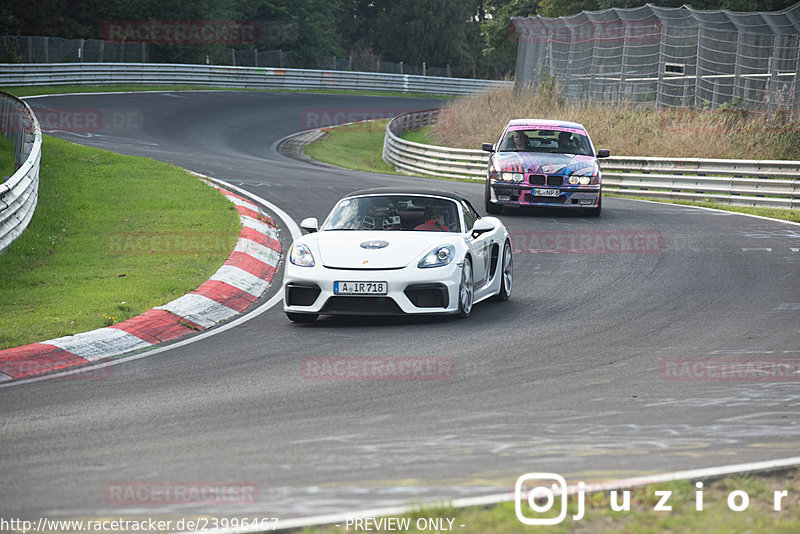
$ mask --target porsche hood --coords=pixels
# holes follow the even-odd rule
[[[387,231],[329,230],[308,235],[315,243],[320,256],[319,261],[324,267],[339,269],[393,269],[402,268],[420,259],[425,254],[440,245],[451,243],[458,234],[445,232],[405,231]]]

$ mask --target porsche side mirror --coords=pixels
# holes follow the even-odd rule
[[[301,228],[308,233],[312,233],[317,232],[319,228],[317,218],[311,217],[302,220],[300,224]]]
[[[599,149],[597,153],[597,158],[605,158],[610,157],[610,150],[608,149]]]
[[[482,143],[481,147],[483,151],[491,152],[495,152],[494,147],[495,146],[491,143]]]
[[[484,219],[478,219],[475,223],[471,231],[472,236],[476,237],[484,233],[494,230],[495,226],[491,222]]]

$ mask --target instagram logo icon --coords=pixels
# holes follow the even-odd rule
[[[561,523],[567,516],[567,501],[568,489],[565,479],[560,475],[553,473],[526,473],[518,478],[515,485],[515,512],[519,521],[527,525],[553,525]],[[560,507],[557,515],[553,517],[553,509],[557,495],[560,499]],[[542,517],[531,517],[533,513],[548,516]],[[580,509],[575,519],[582,517],[583,513]],[[527,504],[527,510],[523,509]]]

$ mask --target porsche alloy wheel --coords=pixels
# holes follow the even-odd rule
[[[462,270],[461,280],[459,290],[459,306],[458,315],[463,318],[469,317],[473,305],[474,293],[474,288],[473,273],[470,258],[465,258]]]
[[[502,261],[501,282],[500,290],[497,296],[497,300],[504,301],[508,300],[511,295],[513,286],[513,260],[511,246],[510,242],[506,241],[504,248]]]

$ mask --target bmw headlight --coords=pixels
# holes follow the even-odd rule
[[[517,173],[504,172],[501,174],[501,178],[503,181],[516,182],[521,182],[524,177],[522,173]]]
[[[292,247],[289,256],[290,262],[295,265],[305,267],[314,267],[314,259],[309,247],[301,243],[295,243]]]
[[[569,184],[574,185],[580,184],[583,185],[588,185],[592,183],[597,183],[595,175],[585,175],[579,176],[575,175],[571,175],[568,180]]]
[[[434,249],[430,252],[419,262],[418,267],[421,268],[428,268],[444,266],[449,264],[455,255],[455,247],[451,245],[444,245]]]

